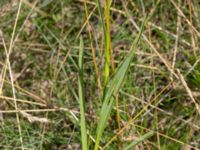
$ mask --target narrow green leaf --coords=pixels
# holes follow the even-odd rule
[[[83,47],[83,40],[81,36],[80,39],[80,45],[79,58],[79,63],[78,61],[79,68],[82,73],[83,70],[83,51],[84,53],[83,49],[84,45]]]
[[[106,7],[105,5],[106,9],[105,7],[106,11],[105,9],[106,24],[106,33],[105,38],[106,36],[105,51],[105,79],[104,83],[106,87],[109,78],[110,72],[110,54],[111,56],[110,51],[111,42],[110,37],[110,0],[106,0]]]
[[[79,102],[80,106],[81,120],[80,118],[81,132],[82,148],[83,150],[87,150],[87,134],[86,127],[85,110],[85,103],[84,94],[83,89],[84,91],[83,75],[83,40],[81,36],[80,40],[80,44],[79,59],[78,66],[79,64]]]
[[[96,139],[95,148],[93,149],[97,150],[99,145],[100,140],[102,135],[107,121],[110,115],[111,110],[113,105],[114,99],[113,95],[116,95],[118,92],[122,84],[129,67],[132,60],[134,56],[135,50],[140,40],[144,25],[145,21],[146,23],[146,18],[141,27],[141,29],[139,33],[132,46],[131,45],[131,50],[127,57],[126,57],[122,63],[118,68],[112,80],[110,81],[109,86],[105,92],[107,93],[104,93],[103,103],[100,114],[99,123],[97,127]]]
[[[103,13],[100,0],[97,0],[97,4],[98,10],[100,16],[101,22],[103,29],[104,35],[105,39],[104,37],[105,44],[106,42],[106,27],[104,21]]]
[[[106,87],[109,78],[110,70],[110,44],[111,46],[110,39],[110,0],[106,0],[106,9],[105,13],[106,17],[106,23],[105,25],[104,18],[104,14],[102,9],[100,0],[97,0],[98,11],[100,16],[101,23],[103,28],[104,38],[105,49],[104,53],[105,57],[105,67],[104,76],[105,74],[104,84]]]
[[[143,135],[139,138],[136,140],[132,142],[127,146],[126,146],[124,150],[129,150],[134,148],[132,147],[134,147],[140,143],[154,135],[155,132],[153,131],[151,131]]]

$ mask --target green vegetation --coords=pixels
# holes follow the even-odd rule
[[[200,149],[200,124],[199,120],[200,106],[200,43],[200,4],[195,0],[182,1],[168,0],[164,1],[158,0],[147,1],[143,0],[64,0],[36,0],[32,1],[26,0],[17,1],[13,0],[1,0],[0,5],[0,124],[0,149],[7,149],[66,150],[143,150],[147,149],[154,150],[179,150]]]

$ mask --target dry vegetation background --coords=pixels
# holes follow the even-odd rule
[[[200,149],[200,122],[199,118],[200,112],[200,38],[200,0],[101,0],[102,15],[98,10],[98,0],[0,0],[0,149],[12,149],[69,150],[84,149],[82,136],[83,122],[79,123],[82,116],[80,99],[85,99],[84,106],[86,122],[87,137],[85,141],[87,149],[94,149],[100,116],[100,112],[104,103],[104,98],[110,87],[116,88],[117,82],[111,82],[115,79],[117,70],[122,69],[121,64],[127,60],[132,50],[132,44],[140,32],[143,21],[144,26],[139,43],[134,50],[134,56],[125,76],[118,76],[119,82],[123,79],[123,84],[116,93],[111,93],[114,101],[104,127],[103,134],[97,147],[98,149],[115,150],[127,149],[144,150],[187,150]],[[83,51],[82,71],[80,74],[81,56],[79,51]],[[79,85],[80,76],[84,86]],[[107,27],[104,33],[103,23]],[[83,92],[82,98],[80,95],[81,87]]]

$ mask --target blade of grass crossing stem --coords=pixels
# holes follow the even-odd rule
[[[134,57],[135,50],[140,40],[144,25],[146,21],[146,19],[145,19],[142,24],[140,32],[132,45],[129,53],[126,58],[125,58],[121,64],[117,69],[112,79],[109,84],[109,87],[105,91],[103,99],[103,103],[100,114],[99,119],[99,123],[97,127],[96,136],[96,141],[94,150],[97,150],[99,145],[100,141],[102,135],[107,121],[110,115],[111,110],[113,105],[114,99],[113,95],[116,95],[118,92],[122,84],[129,67],[131,62]]]
[[[84,54],[83,47],[83,40],[81,36],[80,40],[80,44],[79,59],[78,66],[79,64],[79,82],[78,80],[79,84],[78,83],[79,87],[79,99],[80,109],[81,117],[80,121],[81,129],[81,134],[82,148],[83,150],[87,150],[88,149],[87,144],[87,134],[86,127],[85,110],[85,105],[84,94],[83,89],[84,91],[83,75],[83,52]]]
[[[153,131],[151,131],[143,135],[139,138],[135,140],[128,145],[126,146],[124,150],[129,150],[134,148],[132,147],[134,147],[142,142],[147,139],[154,135],[155,132]]]

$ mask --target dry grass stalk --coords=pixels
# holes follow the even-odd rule
[[[185,89],[192,101],[193,101],[198,112],[200,115],[200,109],[199,105],[196,101],[194,97],[192,92],[188,86],[183,76],[180,72],[181,71],[177,69],[177,70],[179,77],[180,80]]]

